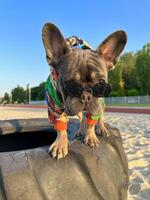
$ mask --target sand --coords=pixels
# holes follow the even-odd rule
[[[24,108],[18,108],[8,107],[4,107],[0,106],[0,120],[18,119],[22,119],[35,118],[46,118],[48,117],[47,113],[47,109],[40,109]]]
[[[128,160],[129,166],[130,178],[129,191],[128,200],[150,200],[150,115],[136,114],[113,113],[105,113],[105,121],[111,125],[111,126],[116,127],[120,130],[122,135],[123,143]],[[34,110],[30,109],[9,108],[5,107],[0,107],[0,120],[12,119],[35,118],[43,118],[47,117],[47,113],[46,109],[42,110],[43,109],[38,109]]]
[[[150,200],[150,115],[134,114],[109,113],[107,113],[106,116],[106,122],[108,122],[111,126],[116,127],[120,130],[122,135],[123,143],[125,150],[129,163],[130,180],[129,191],[128,200]]]

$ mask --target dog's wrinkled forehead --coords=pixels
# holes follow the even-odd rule
[[[96,51],[90,50],[85,50],[74,48],[76,49],[73,49],[68,53],[63,56],[60,60],[58,67],[60,71],[63,75],[63,79],[65,80],[72,79],[79,81],[80,80],[85,81],[87,81],[83,79],[88,79],[89,82],[90,80],[91,79],[100,78],[105,80],[106,79],[107,71],[105,63],[103,59],[98,55]]]
[[[115,31],[103,40],[103,42],[98,45],[95,52],[90,50],[76,49],[71,49],[68,45],[61,32],[54,24],[50,23],[46,23],[42,30],[42,38],[46,54],[46,59],[49,65],[50,65],[57,70],[59,74],[62,74],[63,78],[71,77],[76,75],[77,79],[81,78],[84,79],[88,77],[95,79],[96,76],[103,76],[103,75],[107,76],[108,71],[115,69],[115,67],[118,61],[119,56],[123,50],[127,41],[127,37],[126,33],[122,30]]]

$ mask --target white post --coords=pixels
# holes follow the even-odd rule
[[[29,86],[29,105],[31,101],[31,88]]]
[[[10,95],[10,102],[12,105],[12,92]]]
[[[30,105],[31,99],[31,89],[29,83],[27,85],[28,98],[28,102]]]

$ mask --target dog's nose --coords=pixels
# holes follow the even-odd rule
[[[91,93],[87,91],[83,91],[82,95],[81,96],[82,103],[87,103],[91,101],[92,99],[92,94]]]

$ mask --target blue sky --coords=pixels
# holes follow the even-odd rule
[[[124,52],[129,51],[136,51],[141,48],[145,43],[150,42],[150,0],[108,0],[104,1],[96,0],[67,0],[61,1],[41,0],[37,1],[33,0],[1,0],[0,3],[0,97],[6,92],[10,92],[18,84],[24,87],[29,83],[31,87],[38,85],[40,82],[45,81],[49,73],[49,67],[46,62],[45,58],[45,54],[41,38],[41,30],[44,23],[49,22],[55,23],[61,30],[65,37],[76,35],[86,40],[95,48],[99,45],[106,36],[117,29],[124,29],[128,35],[128,43]]]

